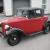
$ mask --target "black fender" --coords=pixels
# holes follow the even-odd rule
[[[49,27],[50,30],[50,21],[48,21]]]
[[[13,34],[13,32],[16,32],[16,33],[14,33],[15,34],[22,37],[22,36],[25,36],[24,31],[18,28],[13,28],[9,30],[8,34],[6,34],[6,37],[10,36],[11,34]],[[17,33],[18,32],[18,33]]]
[[[48,22],[44,22],[43,27],[42,31],[43,30],[45,30],[45,25],[47,27],[48,25],[50,30],[50,21],[46,21]]]

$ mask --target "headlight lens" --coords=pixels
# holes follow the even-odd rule
[[[2,22],[0,22],[0,32],[2,32]]]
[[[9,25],[5,25],[5,26],[6,31],[9,27]]]
[[[0,28],[2,26],[2,22],[0,22]]]

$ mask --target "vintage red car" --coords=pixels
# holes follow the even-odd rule
[[[9,18],[6,20],[1,21],[0,24],[0,31],[1,35],[5,37],[6,38],[9,45],[13,46],[19,43],[21,39],[22,36],[31,36],[37,33],[38,32],[44,31],[42,32],[45,34],[47,34],[49,31],[49,25],[48,16],[45,16],[44,14],[44,10],[40,8],[20,8],[18,9],[17,10],[17,16],[15,17]]]

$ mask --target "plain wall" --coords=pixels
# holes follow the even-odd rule
[[[3,0],[0,0],[0,7],[4,6],[3,5]]]
[[[13,15],[13,0],[3,0],[4,4],[4,11],[6,16],[10,16]]]
[[[31,2],[31,7],[38,7],[42,8],[42,0],[30,0]],[[46,13],[44,14],[50,14],[50,0],[46,0],[46,8],[44,12]]]
[[[46,0],[46,8],[45,13],[48,14],[46,13],[50,14],[50,0]]]
[[[6,15],[6,16],[15,15],[16,15],[17,11],[16,9],[18,8],[27,7],[40,7],[41,9],[42,5],[42,0],[3,0],[4,4],[3,7],[4,5],[4,11]],[[45,12],[46,14],[50,13],[50,0],[46,0],[46,7]],[[2,6],[2,3],[0,3],[0,6]],[[0,2],[1,2],[1,1],[0,0]]]
[[[13,0],[13,11],[15,16],[17,12],[17,8],[28,7],[30,7],[30,0]]]
[[[42,0],[30,0],[31,4],[30,2],[31,6],[32,7],[40,7],[41,9],[42,5]]]

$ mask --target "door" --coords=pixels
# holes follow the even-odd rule
[[[39,18],[35,18],[29,19],[29,21],[28,24],[29,22],[29,27],[31,32],[38,32],[42,30],[43,18],[41,17],[37,17]]]
[[[28,34],[30,34],[36,32],[42,31],[43,21],[43,17],[37,17],[39,18],[35,18],[27,19],[22,21],[17,24],[18,28],[22,29],[22,30]]]

